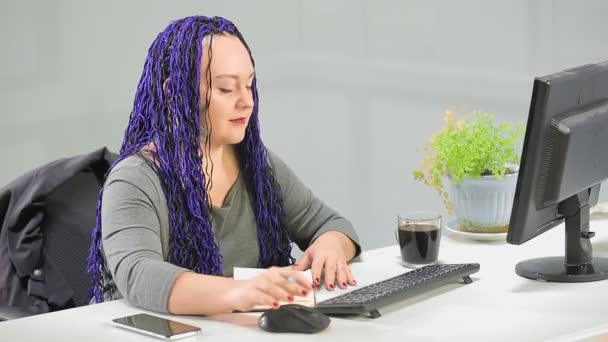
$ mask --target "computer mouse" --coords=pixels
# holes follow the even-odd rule
[[[269,310],[262,314],[258,320],[258,324],[260,328],[268,332],[289,333],[298,333],[311,334],[320,332],[327,328],[330,323],[329,317],[315,309],[306,306],[294,304],[283,305],[277,309],[273,310]]]

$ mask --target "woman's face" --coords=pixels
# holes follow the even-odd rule
[[[214,146],[239,143],[244,139],[245,131],[253,110],[253,95],[251,87],[254,76],[254,68],[247,50],[236,36],[218,34],[212,38],[212,53],[210,69],[211,84],[208,113],[207,119],[203,107],[201,111],[201,116],[203,131],[203,142],[206,139],[209,125],[211,129],[210,144]],[[209,59],[208,39],[204,39],[200,89],[200,102],[202,107],[205,106],[208,86],[207,77],[207,67]]]

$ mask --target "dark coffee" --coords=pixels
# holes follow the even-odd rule
[[[411,264],[428,264],[433,263],[437,260],[440,242],[440,230],[437,225],[420,223],[412,223],[399,226],[398,233],[399,243],[401,251],[402,260],[406,263]]]

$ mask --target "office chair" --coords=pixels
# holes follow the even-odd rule
[[[24,289],[17,291],[17,296],[13,295],[12,302],[0,297],[0,321],[29,316],[45,312],[56,311],[89,304],[90,279],[86,271],[88,251],[91,241],[91,234],[96,222],[96,212],[98,195],[103,182],[103,177],[109,165],[100,167],[89,167],[74,174],[44,197],[44,216],[40,224],[43,242],[41,264],[27,279],[10,279],[5,289],[20,284]]]

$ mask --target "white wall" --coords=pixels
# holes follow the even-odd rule
[[[85,152],[104,145],[116,150],[120,144],[148,46],[170,20],[193,14],[220,15],[234,20],[252,48],[257,65],[261,102],[262,132],[267,145],[284,157],[300,176],[323,199],[353,221],[360,232],[365,249],[387,245],[393,242],[391,229],[397,213],[412,210],[444,210],[433,191],[412,180],[411,175],[422,157],[417,150],[440,127],[445,108],[461,113],[478,108],[496,113],[501,120],[526,122],[533,77],[577,65],[608,60],[608,47],[602,34],[608,31],[608,3],[600,0],[580,2],[568,1],[433,1],[365,0],[165,1],[159,0],[53,1],[15,0],[0,2],[0,150],[3,162],[0,172],[0,184],[4,184],[26,170],[59,157]],[[608,199],[607,189],[601,198]]]

